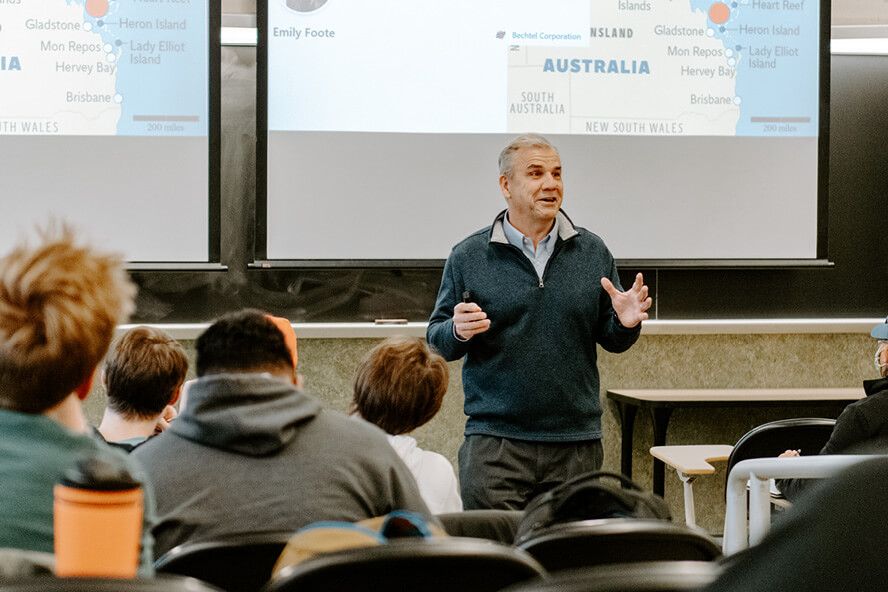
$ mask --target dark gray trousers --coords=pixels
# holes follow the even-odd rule
[[[471,435],[466,438],[459,451],[458,459],[461,496],[466,510],[483,509],[522,510],[531,499],[580,474],[600,470],[603,462],[603,449],[600,439],[571,442],[541,442],[518,440],[486,435]]]

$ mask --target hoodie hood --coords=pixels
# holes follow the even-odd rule
[[[884,391],[888,391],[888,378],[880,378],[882,379],[866,380],[863,382],[865,394],[868,396]]]
[[[168,431],[201,444],[250,456],[263,456],[275,453],[291,441],[300,425],[311,420],[321,412],[321,405],[317,400],[301,392],[293,385],[266,373],[249,374],[216,374],[201,378],[189,388],[187,409],[172,424]]]

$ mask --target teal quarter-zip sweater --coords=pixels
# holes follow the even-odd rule
[[[463,388],[465,393],[466,435],[481,434],[525,440],[563,442],[601,438],[597,344],[614,354],[627,350],[638,338],[642,326],[627,329],[620,324],[599,281],[606,276],[621,290],[616,265],[609,250],[598,236],[574,225],[562,211],[557,214],[558,240],[541,279],[522,251],[507,242],[502,225],[502,211],[492,225],[471,235],[454,247],[446,262],[436,305],[428,325],[427,339],[448,361],[465,357],[463,368]],[[466,290],[492,321],[489,330],[461,343],[453,334],[453,309]]]
[[[143,483],[143,523],[139,564],[139,576],[153,576],[153,540],[151,533],[155,518],[155,502],[152,489],[140,467],[132,458],[91,436],[73,432],[48,417],[38,414],[27,414],[0,409],[0,548],[5,547],[50,553],[54,552],[54,485],[62,480],[68,470],[74,468],[79,460],[100,455],[109,462],[119,462],[130,474]],[[171,471],[176,461],[170,458]]]

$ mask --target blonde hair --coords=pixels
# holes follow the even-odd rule
[[[52,226],[40,232],[40,244],[33,248],[23,241],[0,261],[0,407],[27,413],[40,413],[56,405],[90,377],[108,349],[116,325],[127,318],[132,311],[136,288],[129,280],[119,258],[77,243],[74,233],[68,226]]]

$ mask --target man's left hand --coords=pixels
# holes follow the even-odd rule
[[[648,288],[643,282],[642,274],[638,273],[633,284],[630,289],[621,293],[606,276],[601,278],[601,285],[611,298],[612,306],[617,315],[620,322],[625,328],[632,328],[642,321],[648,319],[647,311],[652,304],[652,300],[648,295]]]

